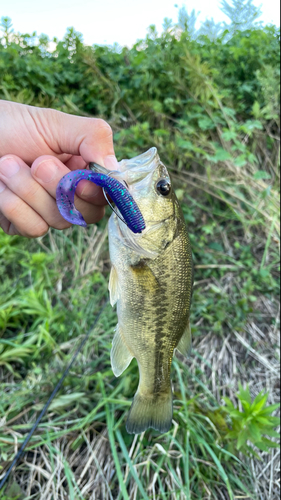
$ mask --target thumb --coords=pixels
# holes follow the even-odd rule
[[[95,162],[110,170],[118,169],[118,163],[114,151],[112,130],[109,124],[105,120],[97,118],[90,118],[71,115],[56,110],[35,108],[30,107],[30,111],[33,115],[34,120],[39,122],[42,128],[42,118],[44,121],[45,130],[49,130],[48,142],[51,149],[58,154],[69,154],[81,156],[86,163]]]

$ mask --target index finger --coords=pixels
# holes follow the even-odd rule
[[[48,131],[48,144],[56,154],[60,154],[64,153],[82,156],[86,163],[93,161],[101,165],[110,170],[118,169],[118,165],[114,151],[112,130],[109,124],[101,118],[90,118],[71,115],[56,110],[48,109],[42,109],[29,106],[29,112],[37,123],[39,123],[42,129],[42,121],[45,121],[43,129]]]

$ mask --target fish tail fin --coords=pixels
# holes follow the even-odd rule
[[[152,394],[142,394],[138,391],[135,396],[133,403],[130,410],[126,426],[127,432],[130,434],[139,434],[150,428],[152,428],[162,433],[168,432],[172,425],[173,411],[173,403],[172,390],[170,387],[167,392],[160,394],[156,396]]]

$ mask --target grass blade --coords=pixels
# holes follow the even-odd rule
[[[130,470],[130,472],[138,486],[140,492],[142,496],[142,500],[149,500],[149,498],[146,493],[140,481],[140,479],[132,462],[130,458],[125,444],[121,434],[119,430],[117,429],[116,431],[116,435],[123,453],[126,461],[129,466]]]

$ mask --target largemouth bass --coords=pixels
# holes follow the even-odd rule
[[[159,158],[156,147],[133,159],[120,162],[120,171],[112,174],[126,183],[145,220],[146,228],[141,234],[134,234],[114,213],[109,220],[109,243],[112,268],[109,282],[110,300],[112,305],[117,304],[118,323],[111,352],[111,363],[115,376],[120,376],[129,365],[133,358],[137,359],[140,375],[139,386],[129,413],[126,427],[128,432],[138,434],[151,427],[162,433],[169,431],[172,424],[173,408],[170,374],[172,360],[176,347],[183,355],[188,356],[191,343],[191,337],[189,320],[193,281],[193,272],[192,257],[189,239],[181,208],[172,187],[168,171]]]

